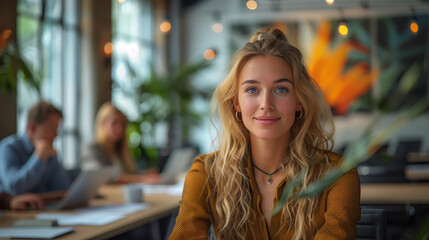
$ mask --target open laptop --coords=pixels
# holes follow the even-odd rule
[[[173,184],[177,182],[177,179],[180,174],[186,173],[189,169],[197,153],[197,149],[190,147],[186,147],[184,148],[177,148],[172,151],[161,174],[161,180],[160,184]]]
[[[63,209],[70,209],[85,206],[88,204],[89,200],[95,196],[99,187],[107,182],[111,176],[112,172],[112,168],[101,168],[103,169],[91,170],[82,170],[77,177],[73,182],[59,202],[50,203],[46,205],[46,209],[54,209],[58,210]]]

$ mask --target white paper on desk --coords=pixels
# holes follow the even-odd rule
[[[177,196],[181,196],[183,191],[184,184],[184,180],[181,181],[173,185],[161,185],[157,184],[153,185],[147,184],[142,184],[143,192],[143,194],[165,194]]]
[[[97,226],[109,224],[123,218],[125,216],[121,214],[116,214],[96,212],[91,213],[67,213],[61,214],[51,213],[45,213],[37,214],[36,219],[46,219],[57,220],[59,225],[95,225]]]
[[[96,213],[115,214],[119,214],[123,215],[130,214],[147,209],[150,206],[146,203],[130,203],[132,204],[111,205],[103,206],[89,207],[76,210],[76,212],[81,213]]]
[[[74,231],[74,228],[70,227],[14,227],[10,228],[0,228],[0,237],[5,238],[30,238],[47,239],[51,239],[57,237],[66,233]]]

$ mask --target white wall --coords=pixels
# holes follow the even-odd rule
[[[229,57],[227,41],[227,28],[224,21],[223,14],[221,14],[221,21],[225,27],[221,33],[216,33],[211,30],[214,21],[212,12],[228,2],[224,0],[217,1],[203,1],[189,9],[185,12],[183,25],[185,26],[183,38],[183,52],[187,62],[195,62],[201,60],[203,55],[204,50],[209,48],[217,50],[216,58],[212,62],[212,66],[205,70],[194,79],[195,83],[203,87],[216,87],[222,81],[226,74]],[[201,152],[206,153],[212,151],[211,146],[211,140],[214,135],[208,116],[201,126],[193,130],[191,140],[200,147]],[[195,102],[195,107],[208,113],[210,108],[210,102],[206,101]]]

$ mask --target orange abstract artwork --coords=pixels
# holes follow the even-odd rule
[[[330,47],[331,39],[331,29],[328,21],[323,21],[320,25],[318,30],[317,37],[315,41],[307,64],[309,73],[320,86],[324,94],[329,105],[335,109],[335,113],[341,115],[345,114],[350,104],[369,91],[373,84],[379,78],[379,69],[371,69],[369,63],[365,61],[358,62],[348,67],[348,56],[353,51],[357,51],[362,54],[369,55],[369,50],[366,46],[350,40],[346,40],[331,49]]]

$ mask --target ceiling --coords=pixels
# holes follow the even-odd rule
[[[245,3],[249,0],[181,0],[182,7],[190,10],[197,9],[201,13],[214,15],[216,13],[223,19],[227,19],[238,22],[243,21],[256,21],[278,19],[291,20],[306,20],[326,18],[326,17],[335,18],[351,19],[356,18],[378,16],[394,16],[420,14],[429,14],[429,0],[335,0],[333,4],[329,5],[323,0],[255,0],[258,5],[257,9],[253,11],[248,10]]]
[[[324,0],[260,0],[256,0],[258,4],[258,9],[285,9],[289,10],[293,9],[308,10],[317,10],[337,8],[349,8],[384,9],[389,9],[406,8],[413,7],[417,9],[421,7],[429,8],[429,0],[335,0],[334,4],[330,5],[326,4]],[[237,3],[242,3],[244,4],[247,0],[236,0]]]
[[[401,11],[414,9],[417,12],[424,12],[429,13],[429,0],[335,0],[333,5],[326,4],[325,0],[255,0],[258,5],[257,11],[260,12],[311,11],[318,10],[353,10],[376,11]],[[207,5],[222,11],[239,11],[241,10],[246,11],[246,4],[247,0],[181,0],[182,7],[190,7],[204,2]],[[177,0],[169,0],[173,2]]]

